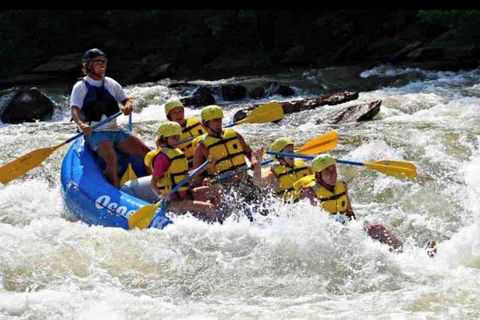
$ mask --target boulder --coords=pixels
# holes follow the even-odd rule
[[[46,120],[52,116],[55,107],[55,103],[51,99],[36,88],[33,87],[29,89],[17,90],[10,99],[8,99],[4,106],[1,108],[2,112],[0,118],[4,123],[13,123],[15,124],[25,122],[33,122],[39,120]]]
[[[344,109],[323,115],[322,117],[316,120],[316,124],[333,124],[353,122],[359,122],[364,121],[371,120],[377,115],[380,110],[382,100],[376,100],[371,102],[355,105],[348,106]]]
[[[231,101],[244,99],[247,95],[247,88],[241,85],[231,84],[221,85],[221,89],[222,97],[226,100]]]
[[[314,98],[305,99],[294,101],[282,102],[283,109],[285,114],[291,113],[298,112],[305,110],[313,109],[325,105],[335,105],[347,102],[358,98],[358,92],[347,92],[342,92],[321,96]]]
[[[194,108],[201,108],[208,105],[214,104],[217,102],[216,101],[212,93],[213,93],[212,89],[208,87],[199,87],[194,93],[193,95],[185,97],[180,99],[184,106],[186,106]]]
[[[266,93],[266,91],[264,87],[262,86],[257,86],[259,87],[255,87],[249,94],[249,97],[252,99],[260,99],[264,97]]]
[[[265,87],[264,86],[260,86],[256,87],[249,93],[249,97],[253,99],[259,99],[265,97],[265,96],[278,95],[285,97],[291,96],[295,94],[294,90],[288,86],[282,85],[277,82],[273,81],[268,83],[267,83]]]
[[[278,82],[272,81],[267,84],[266,90],[266,94],[267,96],[274,95],[280,95],[284,97],[286,97],[294,95],[295,93],[293,89],[287,86],[279,84]]]

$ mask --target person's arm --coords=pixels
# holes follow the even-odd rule
[[[71,114],[72,118],[79,128],[84,134],[85,136],[89,136],[92,134],[92,130],[89,124],[86,123],[81,120],[80,113],[80,107],[74,106],[72,106],[71,109]]]
[[[301,193],[301,199],[308,199],[312,205],[316,206],[318,205],[318,201],[314,192],[309,188],[305,189],[302,189],[300,195]]]
[[[167,156],[161,153],[159,154],[158,154],[154,161],[153,165],[153,169],[152,178],[150,182],[150,186],[152,190],[157,196],[157,198],[158,198],[160,194],[160,190],[158,187],[157,182],[162,178],[163,178],[168,169],[170,165],[170,161]]]
[[[86,136],[90,136],[92,134],[92,130],[89,124],[82,121],[80,114],[81,107],[87,91],[85,84],[81,81],[79,81],[73,86],[70,98],[70,102],[71,114],[72,120],[76,123],[78,127]]]
[[[353,219],[356,220],[356,217],[354,212],[351,206],[351,203],[350,198],[348,192],[346,183],[344,183],[345,191],[348,201],[348,205],[347,210],[345,214],[351,221]]]
[[[241,144],[244,151],[248,159],[252,162],[252,152],[251,148],[247,145],[243,137],[237,132],[237,136],[240,143]]]
[[[264,148],[263,147],[252,153],[252,166],[254,167],[253,182],[254,185],[261,188],[274,187],[275,181],[275,177],[274,173],[270,170],[264,175],[262,175],[262,171],[261,164],[264,152]]]
[[[128,98],[127,98],[120,102],[122,103],[123,107],[121,111],[126,115],[129,115],[132,111],[133,109],[133,105],[132,101]]]
[[[105,82],[108,87],[109,90],[116,100],[118,102],[124,106],[121,110],[125,115],[129,115],[132,111],[133,110],[133,106],[132,102],[128,97],[125,92],[125,91],[121,85],[114,79],[109,77],[105,77]]]
[[[208,151],[203,144],[199,143],[196,148],[194,153],[192,169],[196,169],[197,168],[207,159],[208,155]],[[204,173],[202,172],[193,177],[191,183],[190,182],[191,187],[196,187],[201,185],[205,177],[204,178]]]
[[[158,200],[158,196],[160,193],[160,191],[157,185],[159,178],[153,175],[152,176],[150,183],[150,186],[153,192],[154,192]]]

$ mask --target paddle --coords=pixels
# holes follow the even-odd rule
[[[131,160],[131,156],[129,156],[129,162],[127,168],[122,176],[121,180],[120,181],[120,185],[124,185],[127,182],[131,180],[136,179],[138,178],[132,166]],[[132,116],[132,111],[129,115],[128,122],[128,129],[130,133],[131,133],[133,129]]]
[[[313,138],[294,151],[295,153],[308,154],[310,155],[322,153],[333,149],[337,146],[338,140],[338,133],[335,131],[331,131]]]
[[[166,202],[163,200],[161,200],[156,203],[144,206],[139,209],[128,218],[128,223],[130,229],[136,228],[143,229],[147,228],[158,214],[158,212],[156,216],[155,214],[158,208],[162,205],[162,210],[159,212],[162,213],[165,211]],[[167,194],[167,199],[173,194],[181,187],[189,181],[198,173],[204,170],[204,168],[208,165],[209,161],[207,160],[194,170],[177,185]]]
[[[371,162],[364,163],[360,162],[346,160],[342,160],[336,159],[337,163],[347,164],[360,166],[364,166],[382,173],[399,178],[410,178],[412,179],[416,177],[416,167],[412,162],[395,160],[382,160]],[[293,157],[310,160],[312,160],[316,157],[313,156],[297,154],[280,152],[268,151],[267,154],[274,155]]]
[[[246,123],[266,123],[280,120],[284,118],[284,113],[282,105],[275,101],[273,101],[268,103],[261,105],[255,109],[245,118],[239,121],[231,123],[223,127],[226,128],[233,127],[233,126]],[[200,136],[195,137],[191,137],[183,139],[178,142],[180,144],[190,141]]]
[[[266,123],[276,121],[283,119],[284,115],[284,111],[282,106],[279,102],[274,101],[261,105],[256,108],[243,119],[232,123],[225,126],[224,128],[228,128],[239,124],[248,123]]]
[[[5,164],[0,167],[0,182],[5,184],[14,179],[25,174],[25,173],[41,164],[52,153],[59,148],[83,135],[83,133],[81,132],[57,145],[50,147],[38,149],[30,152],[10,162]],[[119,112],[99,122],[92,126],[92,130],[112,120],[122,114],[122,112]]]
[[[331,131],[324,134],[315,137],[311,139],[301,146],[294,152],[300,152],[306,154],[317,154],[325,152],[333,149],[336,147],[338,140],[338,135],[336,131]],[[252,166],[242,168],[220,175],[216,177],[212,180],[214,183],[228,178],[244,172],[254,168],[253,166]],[[262,166],[269,164],[274,161],[271,158],[270,160],[266,160],[261,163],[261,167]]]

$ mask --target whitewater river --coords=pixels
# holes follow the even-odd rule
[[[287,115],[280,124],[243,125],[235,127],[254,149],[269,144],[278,136],[289,135],[300,145],[315,136],[333,129],[339,132],[339,145],[332,153],[336,158],[366,162],[385,159],[414,161],[419,175],[416,180],[401,180],[361,167],[338,164],[340,177],[347,181],[357,219],[344,229],[329,222],[326,213],[303,202],[293,205],[272,204],[273,214],[251,223],[245,218],[231,219],[222,225],[209,225],[188,216],[174,218],[174,223],[163,230],[126,231],[122,229],[89,226],[71,216],[63,207],[60,189],[60,168],[67,146],[56,151],[38,168],[0,188],[0,319],[480,319],[480,71],[435,72],[381,66],[364,72],[348,85],[361,90],[359,99],[343,104]],[[51,121],[16,125],[0,124],[0,163],[8,162],[32,150],[55,145],[75,134],[74,123],[69,122],[68,97],[70,89],[43,88],[59,106]],[[151,146],[159,120],[165,120],[162,104],[176,94],[168,88],[169,81],[126,86],[127,94],[135,96],[134,131]],[[343,85],[323,78],[317,70],[297,71],[267,76],[225,79],[213,82],[199,81],[204,84],[239,83],[248,86],[275,79],[296,89],[296,98],[330,92],[332,83],[339,87]],[[316,125],[321,114],[375,99],[383,100],[380,113],[372,121],[337,125]],[[372,240],[362,230],[363,222],[384,222],[405,242],[404,253],[391,253],[386,246]],[[429,239],[437,239],[439,254],[430,259],[423,248]],[[233,106],[225,110],[228,121],[239,108]],[[186,109],[187,116],[199,114],[199,110]],[[119,121],[126,125],[128,117],[120,116]]]

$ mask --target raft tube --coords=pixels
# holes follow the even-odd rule
[[[72,142],[63,160],[61,170],[61,191],[65,207],[72,214],[79,219],[90,225],[101,225],[107,227],[118,227],[129,230],[128,220],[130,216],[143,206],[151,204],[143,200],[122,191],[109,184],[102,174],[102,170],[104,163],[89,147],[85,145],[83,136]],[[121,153],[117,153],[119,160],[119,168],[125,169],[130,161],[138,177],[146,175],[142,159],[138,157],[127,157]],[[155,228],[163,228],[172,222],[159,208]]]

